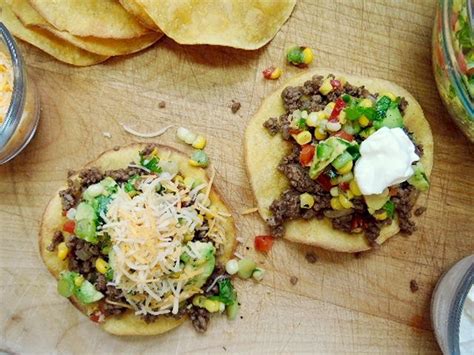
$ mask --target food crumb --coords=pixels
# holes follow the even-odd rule
[[[120,146],[114,146],[113,149],[115,151],[119,151],[120,150]]]
[[[241,107],[241,103],[237,101],[233,100],[232,99],[232,103],[230,107],[231,107],[231,110],[233,114],[237,113],[240,109]]]
[[[418,291],[419,289],[418,282],[417,284],[416,280],[412,279],[410,282],[410,289],[412,293],[414,293]]]
[[[222,347],[224,351],[227,351],[227,348],[224,346]]]
[[[102,135],[106,138],[111,139],[112,137],[111,133],[109,132],[102,132]]]
[[[418,217],[419,216],[420,216],[426,211],[426,207],[425,207],[421,206],[423,207],[419,207],[414,211],[414,215]]]
[[[240,316],[240,319],[243,319],[243,316]]]
[[[290,278],[290,282],[292,285],[296,285],[298,281],[298,278],[295,276],[291,276]]]
[[[307,262],[312,264],[316,262],[318,258],[316,254],[313,252],[307,252],[305,256],[305,257],[307,261]]]
[[[165,101],[161,101],[158,103],[158,107],[161,108],[165,108],[166,106],[166,102]]]

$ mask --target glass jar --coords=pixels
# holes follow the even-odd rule
[[[431,319],[436,338],[443,354],[460,354],[460,340],[459,333],[461,314],[468,293],[474,282],[474,254],[463,259],[458,262],[446,272],[443,275],[438,282],[433,293],[431,305]]]
[[[6,57],[8,64],[6,69],[12,71],[13,84],[10,101],[6,101],[1,103],[8,107],[4,118],[0,125],[0,164],[4,164],[19,154],[31,140],[35,133],[39,118],[39,100],[36,93],[36,89],[33,82],[28,79],[24,62],[18,47],[13,37],[4,25],[0,22],[0,50]],[[1,70],[5,70],[3,66]]]
[[[436,15],[432,41],[432,59],[434,74],[439,93],[449,113],[457,125],[470,140],[474,143],[474,39],[472,9],[472,0],[439,0]]]

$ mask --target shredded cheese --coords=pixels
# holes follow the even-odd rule
[[[256,207],[252,208],[245,209],[245,210],[241,212],[241,215],[245,215],[254,213],[258,211],[258,208]]]
[[[211,211],[196,202],[196,196],[205,188],[210,186],[212,179],[209,184],[203,184],[193,190],[193,198],[189,199],[191,191],[169,174],[163,173],[158,176],[154,175],[143,175],[138,182],[138,194],[132,197],[125,191],[123,185],[119,187],[108,207],[107,213],[101,216],[105,222],[98,233],[110,235],[114,257],[109,260],[114,271],[114,278],[111,283],[123,292],[128,303],[138,315],[159,315],[169,313],[178,314],[180,302],[201,291],[189,282],[199,274],[199,270],[191,271],[180,262],[181,254],[186,253],[193,259],[199,259],[203,257],[193,243],[185,243],[186,237],[199,231],[202,224],[202,216]],[[225,242],[225,230],[222,225],[223,216],[228,216],[224,213],[208,221],[206,236],[212,240],[217,248]],[[189,201],[183,205],[183,200]]]

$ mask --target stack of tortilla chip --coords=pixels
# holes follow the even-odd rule
[[[15,36],[39,48],[61,61],[78,66],[93,65],[104,61],[110,57],[134,53],[150,46],[160,39],[165,34],[181,44],[208,44],[228,46],[245,49],[257,49],[269,42],[289,17],[297,0],[208,0],[204,1],[188,0],[16,0],[0,0],[0,19]]]

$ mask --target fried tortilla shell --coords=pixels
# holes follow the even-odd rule
[[[87,66],[97,64],[106,60],[110,57],[96,54],[81,49],[62,39],[55,36],[49,32],[44,30],[40,30],[34,31],[24,26],[20,20],[14,14],[8,1],[4,0],[0,0],[0,21],[4,23],[14,36],[22,40],[31,44],[49,54],[60,61],[77,66]]]
[[[166,332],[178,326],[184,322],[186,317],[177,318],[164,316],[151,323],[147,323],[131,311],[128,311],[122,315],[106,317],[105,321],[99,325],[107,332],[117,335],[154,335]],[[62,261],[57,257],[55,252],[51,252],[47,250],[56,231],[61,230],[64,222],[60,197],[57,192],[48,205],[43,215],[39,236],[39,246],[40,254],[46,266],[53,276],[58,279],[61,272],[67,270],[67,261]],[[105,152],[95,160],[87,164],[85,168],[95,167],[103,171],[127,167],[131,161],[139,162],[139,152],[145,148],[146,144],[137,144],[126,146],[118,150],[111,150]],[[178,162],[181,174],[207,181],[209,180],[204,169],[192,167],[188,164],[188,157],[175,149],[165,146],[157,145],[160,157]],[[218,256],[217,260],[220,264],[224,264],[232,257],[236,242],[236,233],[233,218],[229,216],[223,224],[226,238],[222,255]],[[216,190],[212,188],[209,197],[212,202],[222,213],[231,214]],[[97,309],[97,305],[84,305],[73,296],[68,299],[83,313],[88,316]],[[70,178],[75,180],[77,174]]]
[[[141,4],[147,13],[165,34],[181,44],[204,44],[219,45],[251,50],[262,47],[273,38],[292,13],[297,0],[209,0],[205,1],[187,0],[134,0]]]
[[[86,51],[105,56],[114,56],[134,53],[150,46],[163,36],[161,32],[152,32],[136,38],[126,39],[101,38],[93,37],[83,37],[75,36],[65,31],[61,31],[57,29],[48,22],[29,4],[28,0],[12,0],[12,9],[15,14],[25,26],[32,30],[41,32],[48,31],[53,35],[66,41]]]
[[[102,38],[108,38],[123,39],[140,37],[149,32],[150,30],[142,25],[134,16],[129,13],[115,0],[29,0],[30,4],[52,25],[61,31],[66,31],[73,35],[86,37],[90,36]]]
[[[144,26],[155,31],[159,31],[158,27],[145,10],[142,5],[135,0],[119,0],[120,4],[131,14],[137,18],[140,23]]]
[[[400,86],[388,81],[345,74],[326,69],[316,69],[293,78],[263,101],[261,107],[249,123],[245,133],[244,144],[246,165],[248,174],[261,217],[266,221],[271,215],[269,208],[272,202],[279,197],[289,186],[287,178],[276,169],[281,159],[289,154],[291,145],[278,134],[272,137],[262,125],[269,117],[278,117],[286,112],[281,97],[282,90],[288,86],[299,86],[316,75],[326,76],[331,73],[339,77],[345,77],[350,84],[357,86],[364,86],[373,93],[388,91],[405,98],[409,104],[405,113],[404,122],[409,131],[413,132],[416,142],[423,145],[424,154],[421,159],[427,175],[431,173],[433,162],[433,139],[430,127],[419,104],[411,94]],[[355,252],[367,250],[372,248],[363,234],[349,234],[333,228],[329,219],[325,218],[321,220],[309,220],[297,219],[284,223],[285,233],[284,238],[294,242],[316,246],[331,250],[343,252]],[[398,221],[396,217],[392,224],[382,228],[376,243],[381,244],[400,231]]]

